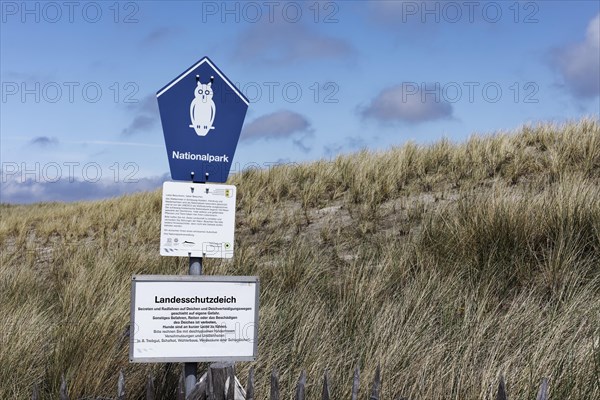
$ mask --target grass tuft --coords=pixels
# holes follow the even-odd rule
[[[284,397],[289,398],[301,369],[308,371],[308,396],[319,395],[322,370],[328,368],[333,398],[349,397],[354,366],[360,363],[363,377],[371,377],[381,362],[384,398],[439,399],[490,399],[501,374],[505,374],[510,398],[534,398],[540,377],[550,376],[553,399],[600,399],[600,126],[597,120],[586,119],[561,125],[545,124],[524,127],[514,132],[475,137],[458,144],[443,140],[426,147],[411,143],[379,153],[366,151],[310,164],[278,166],[263,171],[249,170],[230,179],[238,188],[236,252],[234,260],[207,260],[204,267],[207,274],[258,275],[261,279],[261,294],[259,360],[255,363],[258,396],[266,397],[270,370],[278,367]],[[33,382],[38,383],[43,399],[57,399],[62,373],[68,378],[71,397],[113,396],[119,369],[125,370],[129,398],[142,398],[147,373],[155,375],[159,398],[174,398],[180,365],[129,365],[126,329],[129,322],[130,278],[132,274],[185,274],[187,260],[159,256],[161,195],[159,191],[101,201],[66,204],[0,205],[0,344],[0,399],[29,399]],[[250,365],[241,362],[236,369],[244,380]],[[368,386],[363,378],[360,396],[365,397]]]

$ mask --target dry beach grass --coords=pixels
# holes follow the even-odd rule
[[[517,132],[473,137],[465,143],[438,142],[427,146],[409,144],[380,153],[362,152],[316,163],[247,171],[230,179],[238,188],[236,251],[233,261],[208,260],[204,267],[207,274],[258,275],[261,280],[259,360],[255,363],[258,395],[267,398],[268,372],[276,366],[287,399],[302,368],[308,371],[308,396],[320,394],[320,374],[328,368],[334,398],[349,398],[353,366],[361,364],[363,376],[371,377],[378,362],[383,367],[383,398],[406,396],[412,399],[490,399],[500,374],[505,374],[511,399],[533,399],[541,376],[550,376],[550,396],[555,399],[600,399],[600,126],[597,120],[587,119],[562,125],[525,126]],[[66,204],[2,205],[0,227],[0,399],[29,399],[33,382],[38,382],[44,399],[56,399],[62,373],[67,374],[71,396],[114,396],[117,371],[124,368],[130,399],[142,398],[146,373],[154,373],[163,398],[173,398],[180,365],[129,365],[128,340],[124,333],[129,322],[130,278],[132,274],[185,274],[187,260],[159,256],[161,193],[157,191],[101,201]],[[237,374],[244,382],[250,364],[238,363]],[[365,380],[360,390],[367,396]]]

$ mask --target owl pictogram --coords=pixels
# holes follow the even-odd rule
[[[206,136],[210,130],[216,129],[213,124],[215,118],[216,110],[215,104],[213,100],[213,94],[212,83],[214,82],[214,78],[212,75],[208,84],[201,83],[199,75],[196,75],[196,82],[197,84],[194,93],[194,98],[191,103],[190,108],[190,113],[191,123],[189,127],[194,129],[196,134],[199,136]]]

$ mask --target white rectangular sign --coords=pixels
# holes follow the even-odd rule
[[[206,184],[179,182],[164,182],[163,187],[160,250],[160,254],[164,256],[182,256],[218,258],[233,258],[236,202],[236,187],[232,185]]]
[[[130,362],[175,362],[254,361],[257,355],[259,282],[257,277],[217,276],[183,276],[137,275],[132,277]]]

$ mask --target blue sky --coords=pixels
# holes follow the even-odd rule
[[[155,94],[164,85],[202,57],[208,55],[251,101],[234,162],[234,171],[253,166],[326,159],[365,148],[380,150],[412,140],[424,144],[444,137],[461,142],[474,133],[490,133],[540,121],[560,122],[600,114],[600,2],[594,1],[395,1],[244,1],[207,1],[41,2],[1,1],[0,35],[0,156],[2,167],[0,201],[19,203],[92,199],[157,188],[170,176]]]

